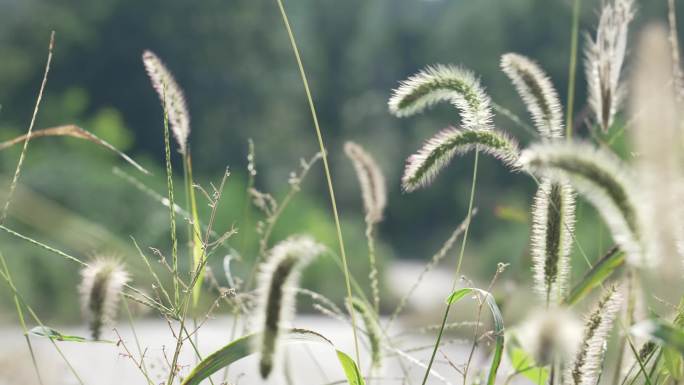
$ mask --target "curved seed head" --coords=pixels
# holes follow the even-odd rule
[[[352,162],[361,187],[364,206],[366,214],[366,221],[373,224],[381,221],[387,200],[387,194],[384,175],[372,156],[365,151],[360,145],[352,142],[346,142],[344,148],[346,155]]]
[[[430,184],[436,175],[449,164],[454,155],[465,153],[475,149],[491,155],[500,160],[506,165],[513,169],[517,168],[518,153],[519,153],[517,142],[505,134],[494,130],[464,130],[451,127],[443,130],[427,141],[419,151],[408,158],[402,181],[403,190],[410,192]]]
[[[476,76],[470,71],[459,67],[443,65],[434,65],[427,68],[401,82],[398,88],[394,90],[388,104],[391,113],[399,117],[411,116],[438,102],[450,102],[458,109],[461,115],[462,125],[465,129],[492,129],[492,117],[491,102]]]
[[[81,281],[79,288],[82,312],[89,324],[92,338],[96,340],[100,339],[103,327],[111,325],[116,318],[119,303],[123,290],[124,285],[129,281],[129,275],[119,261],[111,258],[100,257],[94,260],[86,267],[81,270]]]

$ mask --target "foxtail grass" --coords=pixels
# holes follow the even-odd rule
[[[492,129],[492,119],[491,102],[476,76],[470,70],[449,65],[434,65],[426,68],[402,82],[393,92],[388,104],[390,112],[399,117],[407,117],[421,112],[425,109],[439,102],[448,102],[454,105],[459,111],[461,115],[462,125],[465,129]]]
[[[96,340],[100,339],[104,327],[112,324],[115,320],[124,286],[130,279],[129,275],[120,262],[111,258],[99,257],[81,270],[81,282],[79,286],[79,291],[81,298],[81,306],[84,316],[88,322],[92,337]]]
[[[271,373],[278,357],[281,344],[280,340],[285,329],[289,328],[295,313],[295,301],[296,293],[295,289],[298,285],[299,277],[302,270],[311,260],[322,252],[324,248],[310,237],[302,236],[287,238],[278,244],[270,251],[268,259],[261,266],[258,281],[258,306],[255,313],[257,318],[256,324],[262,330],[253,349],[260,353],[259,370],[263,379],[267,378]]]

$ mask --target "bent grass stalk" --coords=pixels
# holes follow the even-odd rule
[[[327,156],[312,96],[294,35],[291,28],[282,0],[276,0],[285,26],[287,31],[291,46],[296,59],[300,74],[306,94],[307,100],[314,124],[316,134],[323,160],[324,169],[326,177],[329,195],[331,200],[332,208],[336,229],[340,252],[342,259],[347,296],[350,301],[353,298],[349,276],[350,276],[344,244],[339,217],[334,192],[331,175],[328,164]],[[359,362],[360,357],[357,332],[355,312],[353,308],[350,311],[352,323],[356,361]]]

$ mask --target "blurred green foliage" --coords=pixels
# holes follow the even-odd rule
[[[42,74],[50,29],[58,32],[54,61],[37,124],[38,128],[70,123],[81,125],[131,155],[154,172],[152,176],[141,176],[114,156],[87,142],[66,138],[46,138],[31,142],[18,196],[7,225],[84,258],[97,253],[115,253],[135,267],[136,280],[146,276],[129,236],[133,236],[151,257],[148,247],[156,247],[168,256],[168,212],[158,203],[110,171],[115,164],[164,195],[162,112],[139,59],[144,48],[154,50],[166,63],[185,90],[192,118],[191,144],[196,180],[203,186],[218,181],[226,165],[232,172],[218,211],[216,229],[221,232],[235,225],[240,231],[233,239],[246,261],[235,268],[246,273],[257,249],[253,226],[260,214],[254,210],[244,219],[247,138],[254,138],[257,155],[257,187],[278,197],[286,193],[288,173],[297,168],[300,157],[310,157],[318,150],[302,87],[275,2],[244,0],[171,1],[1,0],[0,7],[0,138],[9,138],[25,132]],[[434,132],[459,120],[447,105],[415,118],[398,120],[387,113],[386,101],[395,84],[430,63],[459,63],[478,72],[494,100],[528,120],[520,100],[498,67],[501,54],[514,50],[534,58],[549,72],[562,97],[566,94],[571,5],[568,0],[372,0],[288,0],[286,4],[304,60],[328,148],[354,277],[365,284],[367,263],[359,190],[352,168],[341,151],[344,140],[355,140],[371,151],[386,172],[390,195],[386,218],[379,228],[381,259],[408,258],[427,260],[465,215],[472,157],[459,158],[430,188],[406,196],[398,187],[404,159]],[[481,211],[474,223],[464,269],[473,279],[484,279],[493,273],[495,262],[512,262],[512,277],[529,276],[528,225],[496,214],[503,211],[527,213],[534,187],[529,177],[512,175],[489,158],[481,162],[476,203]],[[75,320],[77,266],[11,237],[0,235],[2,249],[26,299],[48,317]],[[338,250],[322,170],[317,164],[276,228],[274,241],[296,232],[311,232],[333,250]],[[611,244],[595,215],[586,205],[580,205],[578,236],[590,260]],[[339,277],[339,269],[330,261],[319,261],[311,268],[306,284],[337,298],[343,289],[327,284],[331,276]],[[644,20],[665,19],[665,2],[641,2],[635,31]],[[592,30],[599,1],[583,1],[581,28]],[[4,177],[13,173],[20,148],[0,152]],[[496,124],[527,143],[531,136],[504,117],[497,117]],[[583,75],[579,73],[577,113],[584,104]],[[222,254],[210,262],[220,279]],[[1,290],[2,305],[11,301],[7,291]],[[578,250],[574,263],[579,267],[585,264]],[[177,175],[181,175],[180,157],[174,156]],[[179,232],[185,234],[184,219],[179,217]],[[206,219],[210,209],[202,203],[202,216]],[[586,127],[579,126],[578,136],[587,136]],[[182,190],[182,179],[176,179],[177,191]]]

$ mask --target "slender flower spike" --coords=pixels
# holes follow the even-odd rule
[[[493,130],[464,130],[451,127],[443,130],[427,141],[419,151],[408,158],[402,181],[403,190],[410,192],[430,184],[436,175],[449,164],[454,155],[463,154],[472,150],[477,150],[491,155],[500,160],[506,165],[517,170],[519,150],[517,142],[503,133]]]
[[[112,323],[115,319],[117,314],[119,301],[125,284],[129,281],[129,276],[122,265],[116,260],[105,258],[94,259],[91,264],[81,270],[81,283],[79,287],[82,311],[89,324],[91,332],[92,338],[96,340],[100,338],[102,332],[102,328]]]
[[[142,57],[145,68],[153,86],[159,96],[165,113],[168,117],[169,124],[179,146],[179,150],[181,154],[186,154],[188,137],[190,132],[190,118],[183,92],[171,73],[159,58],[149,50],[145,50]]]
[[[594,385],[598,382],[598,377],[604,358],[605,345],[616,315],[622,303],[622,298],[615,286],[609,289],[607,294],[601,299],[594,309],[586,319],[584,333],[581,344],[575,356],[573,363],[567,369],[565,374],[564,385]]]
[[[314,258],[323,252],[324,247],[307,236],[295,236],[282,241],[272,248],[266,261],[262,264],[258,281],[258,306],[256,312],[257,320],[256,324],[262,329],[254,347],[255,351],[260,353],[259,367],[261,376],[265,379],[270,375],[278,357],[282,334],[288,328],[295,314],[295,290],[298,284],[300,273],[305,266]]]
[[[573,190],[568,183],[554,183],[547,179],[543,179],[536,194],[533,207],[532,242],[532,252],[535,288],[546,303],[557,303],[564,297],[568,281],[570,268],[569,257],[573,240],[575,198]]]
[[[344,148],[346,155],[352,162],[361,187],[364,206],[366,213],[366,221],[373,224],[380,222],[382,218],[387,199],[385,180],[381,170],[373,158],[358,144],[351,142],[347,142]]]
[[[368,338],[371,354],[371,364],[374,369],[381,367],[382,361],[381,332],[374,316],[371,310],[362,300],[356,297],[353,297],[350,302],[351,306],[353,307],[355,312],[359,314],[363,320],[365,325],[365,330]]]
[[[588,36],[585,52],[585,69],[588,86],[588,101],[597,123],[606,132],[612,124],[616,113],[624,96],[624,89],[621,85],[621,72],[626,52],[628,33],[628,27],[635,15],[633,0],[610,0],[605,2],[600,17],[595,40]]]
[[[548,76],[535,62],[521,55],[513,53],[508,53],[502,56],[501,63],[502,70],[512,81],[518,93],[524,102],[533,119],[535,126],[542,136],[547,139],[563,137],[562,109],[557,92]]]
[[[398,88],[394,90],[389,102],[389,108],[391,113],[398,117],[410,116],[421,112],[426,108],[439,102],[450,102],[458,109],[461,115],[462,125],[465,129],[492,129],[492,117],[491,102],[476,76],[470,71],[459,67],[442,65],[436,65],[427,68],[401,82]]]
[[[588,199],[601,215],[611,231],[613,238],[627,255],[630,263],[637,265],[645,264],[650,265],[654,264],[653,255],[646,255],[644,251],[638,208],[640,194],[631,171],[612,152],[583,143],[554,142],[536,144],[523,151],[520,157],[521,166],[528,171],[557,183],[568,182],[582,195]]]

